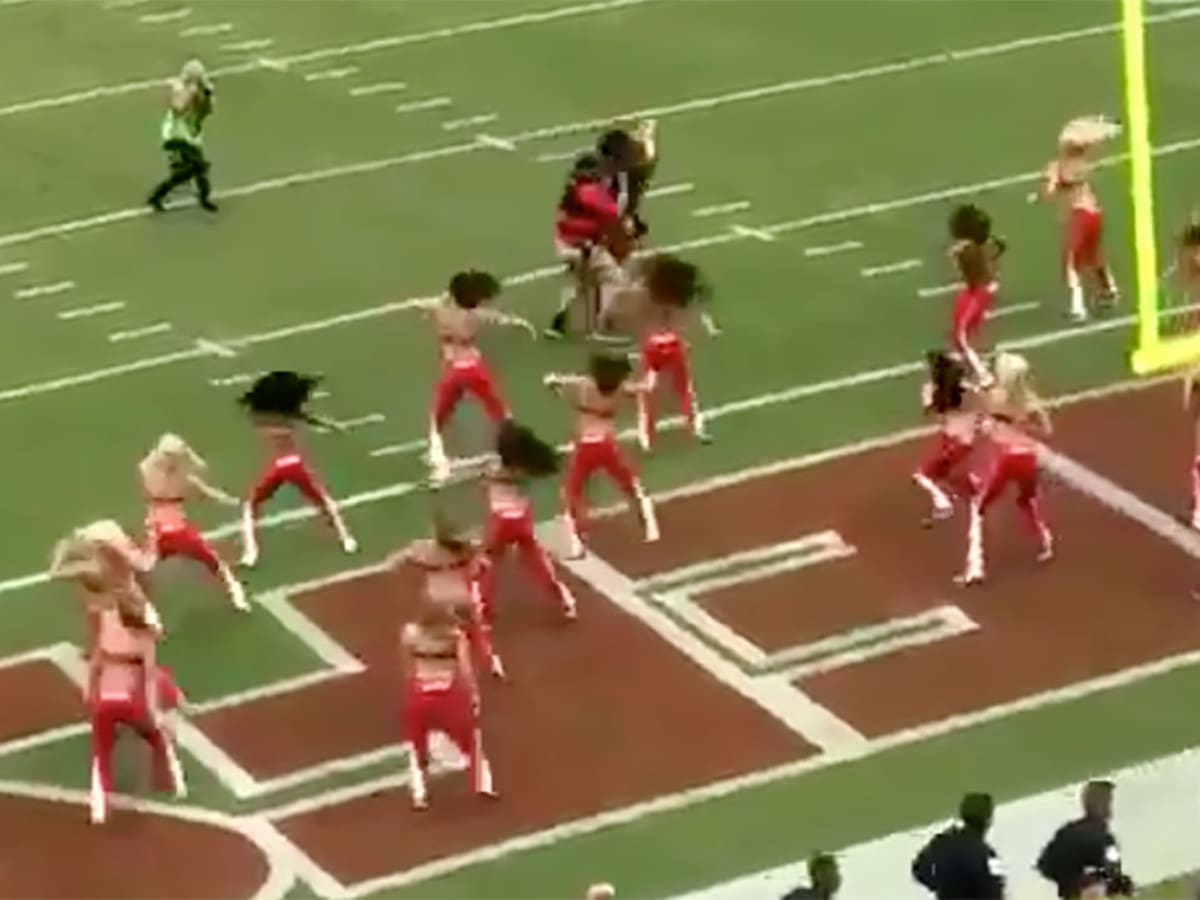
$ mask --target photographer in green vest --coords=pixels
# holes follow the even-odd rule
[[[202,63],[198,60],[191,60],[184,65],[179,77],[170,80],[168,108],[162,126],[162,147],[168,152],[169,176],[158,185],[148,199],[149,206],[158,211],[162,211],[164,201],[172,190],[195,179],[199,206],[213,213],[218,208],[211,200],[211,186],[208,175],[210,164],[204,157],[201,134],[204,123],[213,110],[213,86]]]

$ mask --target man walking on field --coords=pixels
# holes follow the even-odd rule
[[[210,165],[204,156],[201,135],[204,122],[213,110],[213,86],[200,60],[192,60],[185,64],[179,77],[170,80],[168,108],[162,126],[162,147],[167,151],[170,172],[167,178],[157,186],[148,199],[149,204],[155,211],[162,211],[164,201],[173,189],[195,179],[199,206],[213,213],[218,208],[211,200],[211,186],[208,176]]]

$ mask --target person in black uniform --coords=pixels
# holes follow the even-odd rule
[[[1037,868],[1044,877],[1056,884],[1059,898],[1077,898],[1082,891],[1085,873],[1098,873],[1104,878],[1109,896],[1133,896],[1135,884],[1124,872],[1117,842],[1110,829],[1115,786],[1111,781],[1098,780],[1087,783],[1082,792],[1083,816],[1060,827],[1043,850],[1037,862]]]
[[[641,201],[656,170],[658,159],[658,150],[656,138],[656,123],[653,119],[639,122],[631,129],[612,129],[598,138],[596,150],[603,164],[611,192],[632,235],[639,239],[648,233],[648,227],[641,217]]]
[[[959,815],[960,820],[933,837],[914,859],[911,869],[913,878],[941,900],[999,900],[1004,897],[1004,878],[998,855],[985,839],[994,816],[994,803],[990,794],[972,793],[965,795],[960,804]]]
[[[797,887],[783,897],[782,900],[834,900],[841,886],[841,875],[836,858],[830,854],[820,853],[811,857],[808,862],[808,870],[810,885]]]

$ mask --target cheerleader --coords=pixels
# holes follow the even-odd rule
[[[1044,169],[1044,180],[1040,194],[1031,195],[1030,199],[1058,200],[1063,211],[1064,237],[1062,254],[1065,276],[1070,293],[1070,317],[1077,322],[1084,322],[1089,316],[1085,295],[1085,279],[1092,281],[1101,301],[1107,304],[1115,303],[1119,296],[1118,288],[1104,259],[1102,249],[1103,214],[1099,200],[1090,183],[1091,162],[1090,153],[1099,144],[1120,134],[1120,125],[1101,116],[1088,116],[1072,120],[1063,127],[1059,137],[1057,158]]]
[[[475,792],[484,797],[496,798],[490,764],[484,752],[480,722],[480,697],[466,638],[453,612],[447,606],[426,601],[417,620],[404,626],[401,633],[401,646],[405,695],[403,706],[403,732],[411,747],[409,759],[411,799],[415,810],[428,808],[428,780],[430,764],[429,736],[434,730],[445,734],[469,761],[469,772]]]
[[[429,459],[435,484],[445,481],[450,473],[450,463],[445,450],[442,434],[445,425],[464,393],[472,393],[479,401],[496,428],[509,417],[508,407],[501,398],[494,377],[476,343],[480,326],[486,324],[521,327],[536,338],[536,329],[525,319],[498,311],[487,305],[499,295],[502,286],[495,277],[485,272],[470,270],[453,275],[446,296],[425,301],[421,305],[432,317],[440,350],[441,372],[435,388],[429,425]]]
[[[623,397],[637,397],[648,389],[648,383],[630,381],[631,367],[626,358],[597,354],[592,357],[589,375],[546,375],[544,384],[561,393],[576,408],[577,416],[569,469],[564,484],[565,520],[570,557],[577,558],[584,554],[583,534],[586,528],[586,483],[593,473],[600,469],[605,470],[635,506],[643,526],[646,542],[659,540],[659,528],[653,504],[619,446],[614,420]]]
[[[113,789],[112,759],[117,727],[123,725],[133,730],[148,746],[152,755],[155,785],[158,790],[171,791],[177,799],[187,796],[184,774],[169,731],[163,724],[163,715],[170,712],[179,702],[179,694],[169,673],[157,664],[156,644],[161,633],[145,616],[147,607],[125,598],[101,611],[95,652],[90,655],[85,699],[90,709],[91,723],[90,817],[93,824],[102,824],[107,820],[109,797]]]
[[[931,514],[922,522],[926,528],[953,515],[953,493],[968,499],[973,493],[970,473],[965,469],[974,446],[978,422],[977,412],[973,409],[966,383],[963,365],[942,351],[933,351],[928,355],[929,379],[922,388],[922,403],[925,414],[936,418],[939,430],[924,459],[912,477],[915,483],[928,494],[932,504]]]
[[[525,482],[553,474],[558,470],[558,452],[542,441],[529,429],[510,421],[502,427],[497,439],[497,461],[486,468],[483,477],[487,497],[488,517],[484,540],[484,563],[480,577],[480,599],[485,619],[491,622],[498,566],[510,548],[516,549],[527,572],[541,587],[544,593],[557,604],[566,620],[573,621],[577,615],[577,604],[574,596],[557,575],[548,554],[536,537],[533,510],[524,488]]]
[[[645,451],[651,451],[656,429],[655,391],[661,375],[666,375],[677,398],[689,430],[702,444],[709,441],[696,397],[689,359],[688,345],[683,335],[691,317],[695,316],[695,303],[705,298],[709,292],[697,267],[670,255],[662,254],[644,261],[641,266],[646,298],[641,343],[642,372],[646,390],[637,392],[638,426],[639,443]],[[710,314],[702,311],[697,317],[710,338],[721,333]]]
[[[454,612],[478,660],[487,665],[494,677],[504,679],[505,672],[501,658],[495,651],[490,634],[490,627],[483,614],[479,578],[482,561],[479,546],[466,535],[456,529],[441,515],[435,517],[432,537],[415,541],[389,559],[392,566],[407,565],[420,571],[424,578],[424,596],[432,603],[444,606]]]
[[[223,584],[235,608],[241,611],[249,611],[244,589],[231,570],[186,516],[185,504],[188,499],[197,495],[215,500],[229,506],[237,507],[241,504],[237,498],[207,483],[201,476],[206,467],[205,461],[179,436],[165,433],[138,466],[148,505],[146,521],[149,542],[160,560],[179,555],[198,561]]]
[[[991,506],[1011,483],[1017,490],[1016,504],[1027,529],[1037,542],[1039,561],[1046,562],[1054,557],[1054,537],[1042,514],[1041,508],[1037,438],[1049,436],[1053,432],[1049,416],[1033,386],[1029,363],[1024,357],[1011,353],[1001,353],[996,362],[996,385],[983,395],[984,430],[990,444],[992,461],[971,504],[966,569],[959,579],[962,585],[980,584],[985,578],[984,518]]]
[[[287,371],[275,371],[259,378],[239,401],[247,410],[264,447],[267,463],[257,482],[253,485],[243,505],[242,524],[243,547],[242,564],[248,567],[256,566],[259,556],[256,528],[258,510],[283,484],[290,484],[299,490],[318,510],[336,534],[345,553],[355,553],[359,547],[343,520],[335,502],[302,454],[298,431],[301,424],[343,430],[337,423],[311,415],[304,408],[319,379]]]
[[[992,234],[991,218],[985,211],[973,205],[962,205],[952,213],[949,224],[952,241],[950,252],[963,284],[954,300],[952,311],[951,344],[967,363],[976,379],[982,384],[990,383],[991,376],[974,346],[974,340],[993,304],[998,290],[997,265],[1006,248],[1006,241]]]
[[[141,547],[114,520],[99,520],[78,529],[55,545],[48,574],[55,579],[73,582],[79,587],[84,606],[87,629],[84,655],[90,658],[96,646],[100,630],[101,613],[122,601],[144,611],[144,618],[158,633],[162,634],[162,623],[157,611],[147,598],[148,577],[156,562],[154,552]]]

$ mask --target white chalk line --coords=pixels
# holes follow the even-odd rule
[[[262,373],[255,373],[240,373],[228,376],[209,379],[210,386],[221,387],[253,383]]]
[[[110,333],[107,337],[109,342],[121,342],[169,332],[173,330],[172,324],[168,322],[160,322],[142,327]]]
[[[219,342],[208,339],[200,338],[194,341],[194,346],[198,351],[224,358],[235,358],[239,355],[235,350]]]
[[[1041,308],[1041,303],[1034,301],[1003,305],[990,310],[987,314],[986,318],[990,320],[1033,311]]]
[[[268,48],[274,45],[275,42],[273,38],[260,38],[226,44],[222,45],[220,49],[225,52],[246,52]]]
[[[450,131],[459,130],[463,128],[487,124],[496,121],[499,117],[499,113],[488,113],[446,121],[442,123],[443,130]]]
[[[679,195],[692,192],[695,187],[694,183],[688,182],[686,183],[680,183],[664,185],[648,189],[644,195],[647,198],[654,198]]]
[[[193,37],[212,36],[232,32],[234,28],[233,24],[228,22],[205,25],[191,26],[182,30],[179,35],[184,38]]]
[[[189,17],[192,13],[191,7],[187,7],[168,12],[140,15],[138,21],[144,24],[163,24],[177,21]]]
[[[738,224],[731,225],[731,231],[737,236],[756,240],[769,243],[776,240],[773,234],[763,229],[754,228]]]
[[[371,413],[349,419],[337,420],[336,424],[345,429],[354,429],[367,425],[383,423],[387,419],[383,413]]]
[[[85,318],[117,311],[124,309],[127,304],[123,301],[111,301],[78,308],[63,310],[56,313],[56,317],[61,320],[72,320],[80,318]]]
[[[929,298],[948,295],[960,291],[965,286],[963,282],[955,282],[943,285],[918,289],[917,295],[922,298]]]
[[[0,276],[14,274],[22,272],[29,268],[28,262],[22,261],[19,261],[10,263],[0,264]]]
[[[355,97],[371,96],[382,93],[403,91],[407,89],[407,84],[403,82],[384,82],[356,87],[349,90],[350,96]]]
[[[742,200],[719,204],[711,205],[698,208],[692,211],[692,216],[698,218],[705,218],[725,214],[745,211],[750,209],[751,205],[750,201]]]
[[[451,98],[446,96],[441,96],[400,104],[393,109],[397,113],[402,113],[427,110],[451,106],[453,102]]]
[[[545,153],[536,156],[535,161],[540,163],[555,162],[570,160],[574,160],[579,155],[587,152],[593,148],[584,146],[565,151]]]
[[[804,253],[806,257],[820,257],[860,249],[864,246],[862,242],[854,240],[850,240],[832,245],[816,246],[805,248]]]
[[[412,452],[422,450],[426,445],[426,439],[414,439],[406,442],[384,446],[369,452],[370,457],[381,457]]]
[[[339,80],[355,74],[360,70],[355,66],[349,66],[347,67],[335,68],[306,74],[303,79],[307,82],[314,82],[335,80]]]
[[[479,146],[489,147],[510,152],[514,152],[517,148],[514,141],[504,138],[481,133],[476,135],[476,140]]]
[[[861,270],[861,275],[865,278],[870,278],[912,270],[923,266],[923,261],[915,259],[907,259],[888,264],[870,267],[866,267]]]
[[[19,300],[34,299],[45,296],[51,296],[74,289],[77,284],[73,281],[61,281],[54,283],[27,287],[16,290],[13,296]]]
[[[1080,29],[1036,35],[1018,40],[919,57],[903,62],[865,68],[837,74],[784,82],[737,94],[747,99],[889,75],[929,66],[1109,34],[1120,30],[1120,22]],[[512,17],[382,40],[394,42],[393,46],[442,39],[589,13],[638,3],[643,0],[619,1],[558,8],[547,13]],[[169,76],[164,75],[117,84],[88,88],[57,96],[15,103],[0,107],[0,117],[31,111],[62,106],[161,87]],[[280,58],[272,64],[282,68],[294,62],[304,62],[379,49],[379,40]],[[1200,9],[1174,11],[1145,17],[1147,24],[1163,24],[1200,15]],[[263,66],[261,61],[214,68],[212,76],[240,75],[257,71]],[[623,116],[591,121],[577,130],[585,130],[623,118]]]

